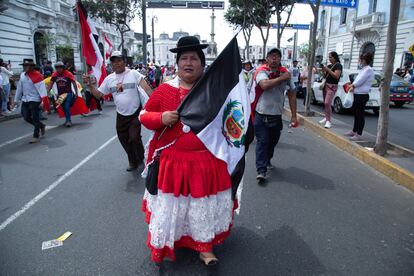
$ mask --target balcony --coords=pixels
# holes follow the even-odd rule
[[[382,27],[385,23],[385,13],[381,12],[376,12],[378,13],[374,13],[359,17],[356,18],[355,25],[355,32],[371,31],[376,30],[377,30]]]

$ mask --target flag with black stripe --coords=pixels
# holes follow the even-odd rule
[[[249,97],[247,89],[242,73],[242,67],[239,50],[236,37],[234,37],[190,92],[179,107],[178,110],[181,122],[190,128],[204,144],[210,152],[220,159],[227,163],[229,172],[232,176],[241,160],[244,156],[248,138],[248,130],[250,114],[251,110]]]

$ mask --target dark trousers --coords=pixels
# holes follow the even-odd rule
[[[95,97],[88,91],[85,92],[85,96],[86,100],[85,98],[86,105],[88,108],[89,110],[91,103],[92,100],[96,102],[97,108],[100,111],[102,111],[101,103],[100,100]]]
[[[281,132],[283,128],[282,117],[281,115],[263,115],[256,113],[254,117],[254,129],[257,142],[256,149],[256,168],[258,173],[267,173],[267,166],[270,165],[270,161],[274,154],[274,150],[280,138]]]
[[[353,110],[354,114],[354,123],[353,132],[357,133],[358,135],[362,135],[363,130],[365,125],[365,106],[369,99],[369,95],[367,94],[354,94]]]
[[[42,127],[44,127],[44,124],[40,122],[40,107],[39,109],[40,102],[36,102],[30,101],[32,102],[23,102],[21,108],[21,113],[25,121],[33,125],[34,127],[34,132],[33,137],[35,138],[39,138],[39,134],[41,126]]]
[[[124,116],[118,113],[117,112],[116,127],[118,138],[125,151],[127,154],[130,166],[136,167],[143,162],[144,156],[144,148],[142,143],[141,134],[141,125],[138,119],[139,109],[135,114],[128,116]]]

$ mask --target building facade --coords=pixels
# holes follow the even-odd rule
[[[243,52],[246,57],[247,57],[247,50],[249,54],[249,60],[253,62],[255,64],[259,62],[257,61],[264,58],[262,57],[265,57],[267,52],[274,48],[278,48],[276,44],[271,44],[266,46],[266,50],[264,54],[263,53],[263,45],[249,45],[248,49],[245,48],[240,50],[241,55],[243,56]],[[288,45],[290,46],[282,47],[280,49],[282,53],[281,62],[283,65],[287,65],[292,63],[293,51],[293,46]]]
[[[390,0],[368,0],[366,1],[358,1],[357,9],[351,9],[332,7],[322,7],[319,15],[318,36],[317,61],[327,63],[328,52],[335,51],[338,53],[345,68],[353,70],[358,68],[358,59],[360,54],[366,52],[370,52],[374,54],[373,69],[380,72],[384,66],[388,25],[390,14]],[[407,66],[408,67],[412,66],[413,57],[408,50],[410,46],[414,44],[414,0],[402,0],[397,32],[397,44],[394,68]]]
[[[83,67],[80,53],[81,43],[81,39],[80,28],[75,8],[76,0],[7,0],[2,2],[2,7],[0,11],[0,56],[6,62],[10,60],[14,73],[18,73],[23,69],[19,65],[24,58],[32,58],[39,66],[48,60],[55,62],[59,60],[64,60],[73,63],[78,71],[83,71]],[[99,33],[99,46],[103,54],[104,48],[103,33],[107,36],[114,46],[115,50],[119,46],[121,41],[120,36],[113,26],[109,25],[97,20],[96,27]],[[127,56],[133,56],[134,40],[134,32],[130,32],[125,35],[125,50]]]

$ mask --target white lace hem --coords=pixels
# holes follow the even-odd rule
[[[170,193],[164,193],[158,190],[158,195],[152,195],[145,191],[144,198],[146,202],[147,209],[151,214],[149,229],[151,236],[151,245],[155,248],[163,248],[167,246],[174,249],[174,242],[179,240],[182,236],[190,236],[193,240],[204,243],[212,241],[216,235],[228,231],[232,222],[233,216],[233,202],[231,196],[231,188],[216,195],[207,196],[202,198],[194,198],[190,196],[182,196],[176,197]]]

